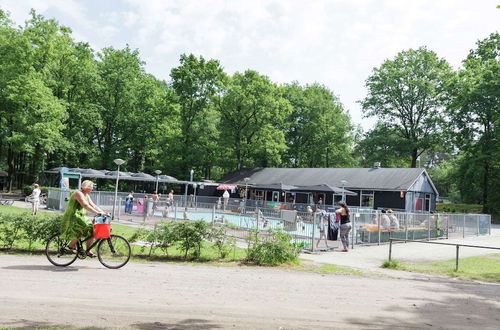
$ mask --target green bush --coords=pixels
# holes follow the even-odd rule
[[[36,241],[42,242],[51,235],[59,230],[61,220],[62,216],[55,214],[41,213],[33,217],[29,212],[24,212],[19,214],[0,214],[0,243],[4,248],[11,249],[17,240],[26,240],[28,244],[28,250],[31,250],[33,243],[38,242]]]
[[[189,251],[193,250],[193,255],[196,259],[200,256],[201,252],[201,247],[204,240],[208,238],[210,225],[203,220],[199,220],[194,222],[190,222],[182,221],[174,223],[173,231],[175,232],[177,242],[178,242],[180,250],[184,252],[184,258],[187,258]]]
[[[31,185],[24,185],[22,189],[22,193],[26,196],[31,195],[31,194],[33,190],[33,186]],[[42,186],[40,187],[41,193],[47,194],[48,192],[49,187]],[[49,188],[52,189],[59,189],[57,188]]]
[[[440,213],[481,213],[482,209],[482,205],[478,204],[464,204],[442,203],[437,203],[436,206],[436,211]]]
[[[21,227],[20,223],[23,219],[23,215],[0,214],[0,242],[2,247],[7,249],[11,249],[16,241],[19,237],[21,233]]]
[[[223,225],[214,225],[210,230],[209,235],[209,239],[214,243],[213,248],[217,250],[219,258],[223,259],[227,257],[232,249],[234,249],[236,238],[232,237],[227,234],[227,226]]]
[[[395,269],[399,269],[400,267],[399,261],[393,259],[392,260],[388,260],[384,261],[384,262],[381,267],[384,268]]]
[[[155,249],[160,248],[168,257],[168,247],[169,247],[178,241],[178,235],[175,229],[175,223],[171,221],[167,222],[160,222],[156,224],[152,230],[147,231],[145,230],[141,232],[145,240],[152,243],[149,252],[149,256],[151,256]]]
[[[280,230],[269,230],[265,238],[260,237],[257,230],[253,230],[247,239],[248,240],[247,261],[251,262],[258,265],[277,265],[296,261],[296,260],[301,248],[291,242],[292,236]]]

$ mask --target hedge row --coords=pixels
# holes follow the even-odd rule
[[[0,247],[7,249],[11,249],[17,242],[24,241],[28,243],[28,250],[32,250],[33,243],[38,242],[43,242],[51,235],[59,230],[61,220],[62,216],[57,214],[48,213],[44,212],[32,217],[29,211],[18,214],[4,214],[0,213]]]
[[[463,204],[441,203],[437,203],[436,206],[436,211],[440,213],[481,213],[482,209],[482,205],[478,204]]]

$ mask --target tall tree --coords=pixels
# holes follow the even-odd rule
[[[231,79],[225,94],[218,103],[218,109],[221,114],[220,129],[221,133],[219,145],[223,151],[222,161],[226,166],[226,170],[235,170],[244,167],[280,165],[281,161],[281,156],[286,149],[285,138],[281,129],[291,109],[289,102],[282,97],[280,89],[266,77],[252,70],[248,70],[243,73],[235,73]]]
[[[117,50],[111,47],[103,49],[98,55],[100,59],[98,66],[98,70],[100,78],[100,87],[98,91],[98,108],[99,114],[102,124],[94,127],[96,134],[97,142],[100,152],[100,168],[114,168],[113,159],[119,156],[124,157],[127,134],[127,127],[134,124],[129,119],[134,110],[137,103],[137,93],[139,86],[140,78],[144,71],[143,67],[144,63],[139,57],[139,52],[136,50],[131,50],[128,46],[121,50]]]
[[[317,84],[301,87],[297,82],[283,87],[285,97],[292,105],[292,112],[287,120],[286,137],[288,148],[286,164],[290,166],[297,167],[324,167],[347,166],[352,165],[352,149],[354,140],[353,127],[348,114],[332,91],[323,86]]]
[[[210,145],[218,139],[214,121],[219,119],[213,105],[214,97],[222,93],[225,74],[218,61],[214,60],[205,60],[201,55],[198,59],[196,56],[183,54],[180,58],[180,66],[171,70],[172,86],[177,95],[180,108],[180,119],[181,129],[177,151],[181,156],[179,167],[185,178],[191,166],[201,172],[202,176],[210,179],[210,173],[215,161],[215,155]]]
[[[494,208],[494,213],[500,213],[500,208],[495,207],[500,201],[500,194],[496,192],[500,186],[500,133],[499,129],[500,119],[500,33],[494,32],[486,39],[477,42],[477,48],[470,51],[468,56],[463,63],[464,68],[456,76],[451,86],[452,101],[449,106],[450,122],[455,133],[455,140],[463,155],[464,162],[460,165],[464,172],[473,173],[474,175],[464,176],[460,189],[467,201],[473,201],[467,191],[473,185],[479,185],[481,192],[480,201],[483,205],[483,211],[487,212]]]
[[[422,47],[416,50],[412,49],[398,53],[394,60],[386,60],[379,68],[375,68],[371,76],[367,79],[366,84],[368,94],[361,104],[366,116],[376,116],[387,128],[393,128],[402,141],[400,145],[404,145],[408,151],[411,159],[411,167],[416,167],[417,159],[423,152],[437,147],[442,141],[442,133],[444,120],[442,111],[446,94],[445,85],[451,76],[452,70],[445,60],[440,58],[433,52]]]

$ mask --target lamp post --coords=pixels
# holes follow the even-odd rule
[[[112,213],[112,220],[114,220],[115,214],[115,209],[117,197],[118,187],[119,180],[120,166],[125,163],[125,161],[119,158],[118,159],[114,159],[114,162],[117,166],[117,176],[115,188],[115,192],[113,204]]]
[[[342,190],[342,198],[341,202],[345,203],[345,186],[347,183],[347,181],[345,180],[341,180]]]
[[[163,172],[160,170],[156,170],[153,172],[155,172],[157,176],[156,179],[156,186],[155,193],[158,194],[158,187],[159,175]]]
[[[193,197],[194,207],[196,210],[196,195],[197,183],[193,183],[194,193]]]
[[[188,183],[186,183],[185,190],[185,201],[187,207],[187,195],[188,187]],[[190,182],[192,182],[193,178],[194,171],[192,168],[190,171]]]

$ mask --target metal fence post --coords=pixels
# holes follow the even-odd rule
[[[378,245],[380,245],[381,238],[380,223],[381,219],[380,218],[380,214],[377,209],[377,215],[378,231]]]
[[[389,256],[388,260],[391,261],[392,255],[392,242],[393,242],[391,238],[389,241],[390,245],[389,246]]]
[[[354,239],[355,235],[354,232],[356,227],[355,226],[356,217],[351,214],[350,215],[351,219],[352,218],[351,222],[352,226],[351,233],[351,249],[354,249]]]
[[[429,215],[427,215],[428,229],[428,241],[430,241],[430,228],[431,216]]]
[[[174,204],[174,219],[177,219],[177,208],[178,202],[177,200]]]
[[[466,216],[464,213],[463,218],[463,238],[465,238],[465,230],[466,220]]]
[[[312,229],[311,246],[311,251],[313,252],[315,251],[314,244],[315,231],[316,221],[317,213],[314,213],[313,216]]]
[[[480,216],[476,215],[477,225],[477,236],[479,236],[480,232],[480,224],[479,217]]]
[[[212,226],[214,225],[215,221],[215,206],[214,204],[212,211]]]
[[[489,225],[488,230],[490,236],[491,234],[491,215],[488,215],[489,223]]]
[[[408,216],[409,215],[405,214],[405,240],[408,240]]]
[[[459,245],[456,245],[456,266],[455,271],[458,271],[459,263]]]
[[[448,215],[446,215],[446,238],[449,239],[449,219],[450,219]]]
[[[258,232],[259,227],[259,223],[260,213],[258,208],[256,208],[257,217],[256,218],[256,228]],[[241,222],[241,217],[240,220]]]

